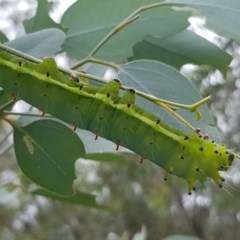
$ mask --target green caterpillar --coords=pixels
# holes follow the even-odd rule
[[[10,95],[13,100],[22,99],[40,109],[43,115],[48,113],[68,123],[72,124],[74,129],[79,128],[90,130],[95,134],[95,139],[101,136],[116,143],[116,150],[119,150],[120,145],[130,149],[141,156],[141,163],[146,159],[150,160],[166,170],[165,180],[169,174],[173,174],[186,180],[188,184],[188,189],[189,193],[196,188],[196,183],[205,181],[207,177],[211,178],[221,187],[224,180],[219,174],[219,170],[224,171],[228,170],[234,159],[234,154],[229,152],[225,146],[217,144],[209,139],[207,135],[203,135],[197,130],[187,135],[183,132],[168,126],[152,113],[146,111],[135,105],[135,99],[134,90],[126,91],[122,97],[119,96],[120,85],[119,81],[113,81],[101,88],[98,88],[90,85],[85,81],[74,76],[69,76],[58,70],[56,64],[53,59],[46,59],[41,63],[35,63],[23,58],[17,57],[3,50],[0,50],[0,86],[9,91]]]

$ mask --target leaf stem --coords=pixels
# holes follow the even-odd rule
[[[85,64],[90,62],[91,63],[95,63],[100,65],[104,65],[112,68],[117,70],[120,68],[117,66],[118,65],[111,62],[106,61],[92,57],[88,57],[79,62],[70,69],[75,70],[81,66]]]

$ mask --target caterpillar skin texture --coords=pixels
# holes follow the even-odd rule
[[[9,92],[12,99],[21,99],[40,109],[43,113],[48,113],[66,122],[74,125],[74,129],[78,127],[92,131],[95,135],[95,139],[100,136],[115,142],[117,151],[120,145],[130,149],[141,156],[141,162],[148,159],[160,166],[166,170],[166,175],[173,174],[186,180],[188,184],[189,193],[196,188],[197,181],[203,182],[208,177],[212,178],[221,188],[223,179],[219,175],[219,170],[224,171],[228,170],[233,160],[234,156],[232,153],[228,153],[226,147],[215,143],[206,136],[201,135],[198,130],[197,131],[187,135],[185,133],[171,127],[161,121],[153,114],[142,109],[134,104],[135,99],[134,90],[127,91],[122,97],[119,97],[119,81],[113,81],[101,88],[94,87],[86,84],[81,85],[81,81],[76,85],[75,80],[64,74],[58,70],[53,59],[46,59],[40,64],[34,63],[27,60],[18,58],[0,49],[0,86]]]

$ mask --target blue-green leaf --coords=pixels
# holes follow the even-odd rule
[[[12,41],[6,43],[4,44],[10,47],[11,47],[28,54],[38,58],[49,57],[53,56],[59,51],[61,46],[65,40],[65,33],[58,29],[53,28],[51,29],[47,29],[37,32],[29,34]]]
[[[240,41],[240,21],[236,20],[240,18],[240,0],[225,0],[221,1],[217,0],[167,0],[166,2],[170,3],[174,5],[184,6],[189,6],[198,9],[202,13],[201,15],[206,17],[206,25],[214,31],[215,31],[219,34],[228,38],[232,38]]]
[[[232,57],[224,51],[219,48],[215,45],[201,37],[189,31],[185,30],[185,31],[170,36],[165,38],[157,38],[152,36],[148,36],[144,38],[141,42],[137,43],[133,48],[134,54],[132,59],[148,59],[157,60],[178,68],[179,68],[183,65],[188,63],[202,65],[209,65],[216,69],[219,69],[223,71],[226,71],[232,59]]]
[[[151,94],[159,98],[183,104],[192,104],[198,101],[202,98],[197,88],[174,68],[163,63],[151,60],[137,60],[126,64],[120,65],[119,75],[119,79],[126,85],[149,94]],[[213,119],[206,106],[201,106],[200,109],[202,116],[201,121],[196,121],[196,117],[195,114],[186,110],[178,110],[177,112],[193,125],[197,128],[201,128],[204,132],[209,134],[214,139],[218,139],[218,132],[215,127],[212,127],[214,123]],[[147,110],[157,115],[166,122],[176,128],[181,129],[185,132],[190,130],[177,119],[160,108],[160,107],[141,98],[137,98],[137,103]]]
[[[68,28],[66,41],[63,46],[64,50],[65,50],[74,56],[79,59],[86,57],[103,38],[116,26],[133,12],[143,5],[159,2],[155,0],[150,1],[148,0],[127,0],[115,1],[103,0],[99,1],[93,0],[81,0],[72,5],[65,13],[60,24]],[[114,61],[118,61],[126,58],[132,55],[132,47],[136,42],[141,40],[144,35],[153,34],[160,37],[168,36],[184,30],[189,24],[188,22],[189,12],[179,12],[165,6],[166,7],[157,8],[146,11],[140,14],[140,17],[132,23],[120,31],[117,32],[100,50],[96,55],[100,58]]]

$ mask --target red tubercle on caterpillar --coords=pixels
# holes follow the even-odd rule
[[[119,151],[120,145],[121,143],[119,139],[118,140],[117,139],[115,143],[116,145],[116,151]]]
[[[12,92],[10,95],[11,100],[14,102],[16,102],[18,100],[16,94]]]
[[[39,109],[40,112],[42,113],[41,116],[44,117],[46,113],[44,109],[45,108],[41,106]]]
[[[76,74],[71,74],[70,77],[70,79],[77,83],[79,82],[79,79]]]
[[[77,128],[77,124],[76,121],[72,121],[72,123],[73,129],[71,129],[75,132]]]
[[[203,137],[204,140],[209,140],[209,138],[208,134],[205,134]]]
[[[95,141],[98,140],[99,133],[98,130],[94,130],[93,132],[95,135],[94,139]]]
[[[197,134],[200,134],[201,130],[200,128],[196,128],[195,131]]]
[[[140,160],[140,164],[143,164],[147,157],[147,154],[145,153],[143,153]]]

